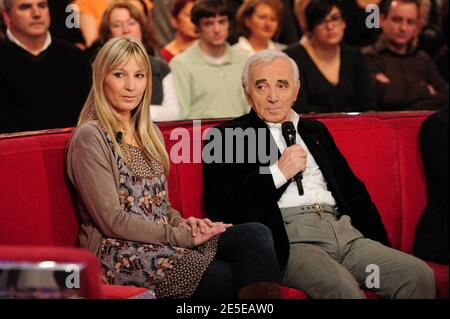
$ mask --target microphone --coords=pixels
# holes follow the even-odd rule
[[[123,134],[121,131],[119,131],[117,132],[115,137],[117,142],[120,144],[122,140]]]
[[[285,140],[288,147],[295,144],[296,142],[296,131],[294,125],[291,121],[287,121],[282,123],[282,134]],[[304,194],[303,186],[302,185],[302,172],[298,172],[291,180],[295,180],[297,184],[298,190],[300,196]]]

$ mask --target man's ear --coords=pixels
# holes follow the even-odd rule
[[[4,24],[9,28],[10,28],[11,18],[9,15],[9,13],[5,10],[3,10],[2,13]]]
[[[301,85],[301,81],[299,80],[298,79],[298,84],[296,90],[294,101],[295,102],[297,100],[299,92],[300,92]]]
[[[385,14],[381,14],[380,17],[380,26],[382,30],[384,29],[384,25],[386,20],[386,18]]]
[[[252,98],[249,93],[248,93],[246,89],[245,84],[242,84],[242,88],[244,92],[245,97],[248,104],[252,107],[253,107],[253,102]]]

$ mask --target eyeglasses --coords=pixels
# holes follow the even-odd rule
[[[331,17],[327,19],[323,19],[318,22],[317,26],[322,27],[324,27],[328,25],[329,24],[333,27],[337,26],[343,20],[341,15],[337,14],[333,15]]]

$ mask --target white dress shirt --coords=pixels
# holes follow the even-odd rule
[[[298,192],[297,184],[292,181],[279,200],[278,205],[280,208],[293,207],[318,203],[322,204],[337,205],[330,191],[328,191],[326,182],[319,167],[298,132],[296,132],[296,144],[300,144],[306,152],[307,156],[307,163],[303,175],[302,183],[304,191],[304,195],[300,196]],[[282,155],[287,146],[282,134],[281,123],[266,123]],[[279,188],[287,182],[286,178],[278,167],[278,161],[269,167],[276,187]],[[291,120],[296,128],[298,127],[299,115],[292,110]]]
[[[30,53],[33,54],[28,48],[13,35],[9,28],[6,31],[6,35],[9,40],[14,43],[18,46]],[[51,37],[50,32],[47,31],[47,33],[45,41],[42,47],[37,54],[39,54],[44,51],[51,45],[52,41]]]

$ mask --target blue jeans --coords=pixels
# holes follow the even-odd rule
[[[233,226],[229,228],[219,236],[218,249],[215,258],[204,274],[192,298],[236,298],[238,293],[239,289],[248,284],[259,282],[280,282],[281,276],[273,241],[272,234],[269,228],[262,224],[258,223],[246,223]]]

